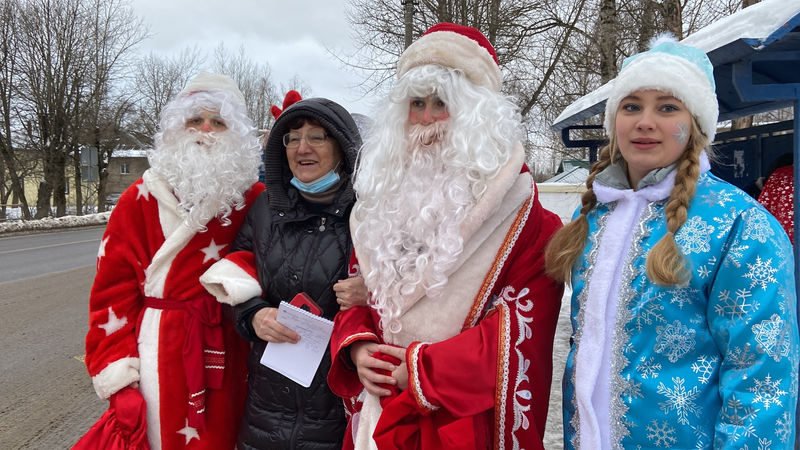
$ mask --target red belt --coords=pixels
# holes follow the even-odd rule
[[[186,334],[183,349],[183,364],[189,395],[188,422],[190,426],[201,430],[205,428],[204,416],[206,389],[221,389],[225,365],[225,354],[223,334],[220,326],[222,318],[221,306],[212,295],[202,295],[197,297],[181,301],[151,297],[144,297],[144,307],[166,310],[185,310],[184,323]]]

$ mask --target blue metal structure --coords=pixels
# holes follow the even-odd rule
[[[794,158],[794,212],[797,219],[800,208],[800,0],[765,0],[710,25],[680,42],[704,50],[713,64],[721,121],[730,120],[745,116],[786,107],[794,107],[792,147]],[[570,130],[590,127],[579,123],[604,112],[605,102],[612,87],[613,80],[568,106],[555,122],[552,129],[561,132],[565,145],[575,147],[574,142],[582,143],[596,153],[598,141],[574,140],[570,139]],[[800,243],[794,246],[796,289],[800,294]],[[800,236],[800,220],[794,220],[794,236]],[[796,409],[800,418],[800,401]],[[800,302],[798,302],[798,316],[800,316]],[[800,424],[795,425],[800,431]]]

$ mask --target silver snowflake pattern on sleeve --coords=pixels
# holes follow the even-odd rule
[[[766,243],[767,239],[773,236],[775,233],[769,225],[767,217],[765,213],[759,210],[754,210],[754,212],[745,216],[745,226],[743,234],[743,239],[747,240],[749,239],[756,240],[762,243]]]
[[[699,393],[697,386],[693,386],[688,392],[684,386],[685,380],[679,377],[672,377],[673,387],[669,389],[663,382],[659,383],[657,393],[667,396],[667,400],[658,404],[664,413],[668,414],[674,410],[678,417],[678,422],[685,425],[689,425],[689,415],[690,413],[697,417],[701,415],[702,408],[695,404],[695,400]]]
[[[695,345],[695,340],[696,330],[690,329],[675,319],[674,323],[664,326],[660,326],[656,328],[657,335],[655,349],[656,352],[666,355],[670,362],[674,363],[693,349]]]
[[[779,269],[772,267],[772,259],[762,260],[760,256],[756,256],[756,260],[754,264],[747,263],[749,271],[744,275],[751,280],[750,289],[757,285],[766,290],[769,283],[777,283],[777,281],[774,277],[774,275]]]
[[[769,373],[763,380],[754,379],[754,386],[748,389],[754,394],[755,394],[754,403],[760,403],[764,405],[764,409],[768,410],[773,405],[782,406],[781,398],[788,393],[780,388],[781,378],[773,381]]]
[[[708,252],[710,249],[710,240],[715,228],[707,223],[700,216],[693,216],[681,227],[675,237],[675,240],[677,244],[685,254]]]
[[[758,344],[758,349],[764,352],[778,362],[784,357],[788,357],[791,347],[790,333],[786,326],[786,322],[777,314],[773,314],[770,318],[752,326],[752,330],[755,335],[755,339]]]

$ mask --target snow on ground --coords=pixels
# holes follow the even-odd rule
[[[50,217],[37,220],[11,220],[0,223],[0,236],[24,232],[51,230],[69,228],[91,226],[99,226],[107,224],[110,212],[104,212],[102,213],[91,214],[80,216],[69,215],[57,218]]]

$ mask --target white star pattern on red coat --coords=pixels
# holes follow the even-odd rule
[[[188,425],[188,419],[186,419],[186,423],[185,427],[177,432],[179,434],[183,434],[185,437],[185,444],[187,445],[193,439],[200,439],[198,433],[196,429]]]
[[[98,326],[106,331],[106,336],[108,336],[119,330],[127,324],[127,318],[123,316],[122,318],[118,318],[110,306],[108,309],[108,321],[104,324]]]
[[[217,245],[213,238],[208,246],[200,250],[205,254],[204,258],[202,262],[203,264],[212,259],[217,260],[221,259],[219,252],[227,245],[225,244],[221,245]]]
[[[137,185],[137,187],[138,191],[136,199],[138,200],[141,196],[145,198],[145,200],[149,200],[149,192],[144,182],[143,182]]]
[[[110,236],[108,236],[102,240],[98,251],[97,258],[98,260],[104,256],[105,256],[105,248]]]

